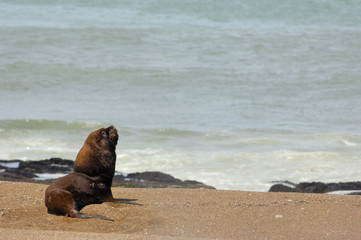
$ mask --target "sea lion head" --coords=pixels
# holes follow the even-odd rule
[[[117,130],[114,126],[110,126],[107,128],[102,128],[91,133],[89,135],[86,141],[86,143],[94,147],[105,149],[114,150],[116,145],[117,145],[118,139],[118,135]]]
[[[115,148],[118,141],[118,135],[117,130],[114,126],[110,126],[107,128],[102,128],[93,132],[89,134],[83,146],[80,150],[78,154],[74,163],[74,172],[82,173],[91,176],[102,176],[110,187],[115,172],[116,156]]]

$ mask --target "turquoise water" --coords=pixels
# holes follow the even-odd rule
[[[121,132],[117,152],[117,170],[123,172],[154,170],[164,171],[183,179],[195,179],[222,189],[249,190],[267,190],[273,180],[310,181],[348,181],[359,180],[359,169],[361,162],[361,68],[361,5],[359,1],[172,1],[75,1],[0,1],[0,159],[15,159],[34,160],[55,157],[74,159],[90,131],[112,124]]]

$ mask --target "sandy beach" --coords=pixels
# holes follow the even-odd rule
[[[7,239],[130,239],[196,239],[200,238],[213,239],[358,239],[361,235],[361,229],[359,225],[361,218],[360,210],[361,206],[360,196],[343,196],[323,194],[277,193],[231,191],[200,189],[157,189],[113,188],[114,197],[137,199],[143,206],[107,203],[99,205],[91,205],[84,208],[82,212],[92,216],[98,214],[114,219],[110,221],[98,219],[75,219],[48,214],[43,202],[46,184],[22,183],[0,181],[1,192],[0,199],[0,239]]]

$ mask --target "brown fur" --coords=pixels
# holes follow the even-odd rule
[[[46,189],[45,198],[45,203],[49,213],[63,215],[71,217],[88,218],[99,218],[107,220],[113,220],[99,215],[95,216],[87,216],[79,212],[84,207],[91,204],[99,204],[106,202],[123,203],[137,205],[142,205],[134,202],[137,199],[115,199],[112,194],[111,187],[115,171],[116,156],[115,149],[118,139],[117,129],[111,126],[107,128],[102,128],[90,134],[78,154],[74,164],[74,172],[64,177],[57,180]]]
[[[83,146],[79,152],[76,158],[74,165],[74,172],[81,173],[85,174],[91,177],[98,176],[96,177],[101,177],[101,181],[105,184],[108,189],[107,197],[109,197],[108,201],[115,201],[112,195],[110,187],[111,187],[115,171],[116,155],[115,150],[118,139],[117,129],[111,126],[107,128],[102,128],[89,134]]]
[[[90,177],[84,174],[78,173],[70,173],[70,174],[59,179],[53,183],[46,189],[45,196],[45,204],[48,209],[48,213],[63,215],[70,217],[90,218],[90,216],[84,215],[78,212],[87,205],[94,204],[100,204],[107,201],[106,195],[107,193],[107,188],[104,183],[102,183],[100,177]],[[101,216],[96,216],[108,220],[112,220]]]

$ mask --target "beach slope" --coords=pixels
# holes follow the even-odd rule
[[[65,239],[133,239],[195,239],[200,238],[217,239],[358,239],[361,235],[361,229],[359,225],[361,221],[361,202],[360,196],[343,196],[323,194],[281,193],[269,193],[234,191],[226,191],[207,189],[148,189],[112,188],[114,195],[118,198],[135,199],[144,206],[105,203],[100,205],[91,205],[84,208],[81,212],[91,215],[99,214],[115,220],[109,221],[98,219],[75,219],[48,214],[43,202],[45,190],[48,185],[44,184],[10,182],[0,181],[0,239]]]

